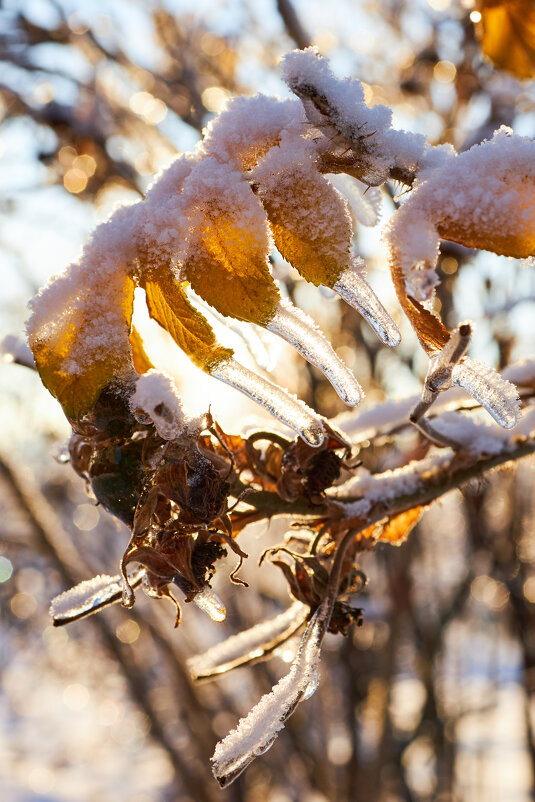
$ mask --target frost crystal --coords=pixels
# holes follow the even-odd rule
[[[483,363],[465,358],[462,362],[453,369],[453,382],[467,390],[489,413],[501,426],[508,429],[513,427],[517,421],[520,408],[520,403],[516,387],[493,370]]]
[[[245,718],[240,719],[238,726],[217,744],[212,760],[214,775],[222,788],[227,786],[258,756],[266,752],[272,745],[285,722],[294,711],[299,702],[313,694],[318,684],[318,666],[320,655],[320,647],[324,629],[323,609],[321,606],[311,620],[302,638],[299,649],[288,674],[277,683],[269,694],[265,694]]]
[[[310,317],[287,301],[283,299],[279,304],[275,315],[267,325],[267,329],[281,336],[298,350],[305,359],[319,368],[327,377],[342,400],[350,406],[355,406],[363,396],[363,391],[350,369],[339,359],[319,328],[315,324]]]
[[[309,607],[299,602],[295,602],[287,610],[270,620],[261,623],[230,637],[203,653],[188,660],[188,667],[194,679],[199,679],[220,674],[263,656],[292,635],[301,627],[310,611]]]
[[[245,367],[233,359],[229,359],[212,370],[211,375],[232,386],[262,405],[272,414],[292,429],[301,435],[304,440],[313,446],[320,446],[324,439],[324,428],[321,418],[315,413],[303,402],[292,396],[286,391]]]
[[[71,588],[53,599],[50,606],[50,614],[53,619],[54,626],[58,626],[78,620],[98,611],[104,607],[121,601],[124,587],[123,577],[119,575],[114,576],[104,575],[99,575],[89,580],[86,580]],[[145,568],[140,568],[129,576],[129,582],[132,587],[138,586],[141,582],[145,572]]]
[[[178,392],[171,377],[160,371],[151,369],[137,379],[135,391],[130,400],[130,406],[133,413],[139,408],[150,417],[159,435],[166,440],[172,440],[178,437],[185,427],[185,421],[180,399]]]

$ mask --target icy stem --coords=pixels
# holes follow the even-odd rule
[[[324,428],[321,418],[301,401],[292,396],[282,388],[272,383],[250,370],[231,358],[221,363],[211,371],[211,375],[232,386],[266,408],[272,414],[282,422],[298,433],[306,442],[313,446],[320,446],[324,439]]]
[[[483,363],[466,358],[453,369],[453,383],[462,387],[466,390],[485,408],[498,424],[508,429],[513,427],[517,422],[520,406],[518,394],[515,386],[503,378],[495,371]]]
[[[188,659],[188,667],[195,680],[220,674],[263,656],[290,637],[302,626],[309,612],[309,607],[299,602],[295,602],[288,609],[271,619],[258,624],[226,639],[205,652]]]
[[[355,406],[363,396],[363,391],[350,369],[340,360],[323,334],[310,317],[287,301],[281,299],[276,314],[267,325],[267,329],[277,334],[294,346],[305,359],[319,368],[327,377],[342,400],[350,406]]]
[[[124,585],[122,576],[99,575],[91,579],[84,581],[66,591],[52,600],[50,607],[50,614],[53,619],[54,626],[60,626],[85,617],[96,612],[104,607],[121,601]],[[143,577],[145,569],[140,568],[128,577],[131,587],[139,585]]]
[[[222,601],[210,586],[206,585],[193,598],[194,603],[215,622],[221,622],[225,620],[226,616],[226,609]]]
[[[361,259],[355,259],[354,266],[343,272],[333,288],[348,304],[354,308],[366,319],[382,342],[389,346],[397,346],[401,338],[399,330],[391,317],[379,300],[370,286],[360,272],[364,265]]]
[[[318,667],[320,655],[320,648],[324,630],[323,609],[320,607],[311,620],[302,638],[298,652],[288,674],[277,683],[269,694],[264,695],[246,717],[241,719],[236,727],[216,747],[212,760],[213,772],[221,787],[225,787],[232,783],[255,758],[268,750],[275,740],[279,731],[300,702],[310,696],[316,690],[318,683]]]

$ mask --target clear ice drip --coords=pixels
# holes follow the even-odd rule
[[[245,367],[232,358],[221,363],[211,371],[211,375],[245,394],[264,407],[273,415],[286,425],[296,432],[308,443],[313,446],[320,446],[324,439],[324,428],[321,418],[315,413],[303,402],[292,396],[286,391]]]
[[[86,580],[71,588],[53,599],[50,606],[50,612],[55,626],[59,626],[85,617],[96,612],[104,607],[121,601],[124,585],[123,577],[119,575],[114,576],[104,575],[99,575],[89,580]],[[145,568],[140,568],[128,577],[132,587],[139,585],[145,572]]]
[[[368,322],[382,342],[389,346],[398,346],[401,336],[396,324],[381,303],[368,283],[359,272],[365,264],[359,259],[355,259],[354,266],[343,272],[333,288],[346,302],[360,313]]]
[[[508,381],[504,379],[495,371],[483,363],[465,358],[462,362],[455,367],[452,375],[453,383],[462,387],[474,397],[489,413],[498,424],[505,428],[510,429],[516,424],[520,408],[520,403],[516,387]]]
[[[309,316],[283,299],[279,304],[276,314],[267,324],[267,328],[281,337],[295,347],[306,360],[320,369],[326,376],[342,400],[350,406],[354,406],[360,401],[364,394],[358,382],[351,371],[339,358],[321,331]]]
[[[295,602],[288,609],[271,619],[258,624],[226,639],[205,652],[188,659],[188,667],[193,677],[197,679],[208,677],[223,673],[260,657],[295,633],[304,622],[311,608],[299,602]]]
[[[276,684],[270,693],[263,696],[245,718],[241,718],[236,728],[217,744],[212,760],[214,775],[222,788],[231,784],[251,762],[270,748],[286,721],[293,712],[300,701],[309,697],[316,690],[318,683],[318,669],[321,643],[325,627],[322,617],[324,610],[320,606],[303,634],[298,652],[287,675]]]
[[[225,620],[226,616],[226,609],[222,601],[210,586],[206,585],[193,598],[194,603],[215,622],[221,622]]]

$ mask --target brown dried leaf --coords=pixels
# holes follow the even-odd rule
[[[535,6],[532,0],[479,0],[477,7],[481,14],[481,21],[476,29],[482,41],[483,52],[499,68],[512,73],[517,77],[525,79],[535,77]]]
[[[378,542],[388,543],[397,546],[405,542],[408,536],[421,517],[426,507],[422,505],[398,514],[390,518],[386,525],[382,529],[381,533],[377,538]]]

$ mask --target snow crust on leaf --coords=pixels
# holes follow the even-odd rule
[[[262,656],[295,632],[304,622],[309,612],[309,607],[299,602],[295,602],[288,609],[271,619],[263,622],[228,638],[204,652],[189,659],[187,664],[192,676],[196,679],[207,677],[226,672],[238,666]]]
[[[535,254],[535,142],[530,138],[514,135],[511,130],[502,126],[491,139],[475,146],[434,170],[422,172],[410,197],[393,216],[386,231],[387,241],[393,255],[392,260],[401,270],[405,279],[406,291],[419,300],[430,298],[437,280],[434,270],[437,261],[439,237],[472,247],[518,258],[524,258]]]
[[[212,760],[213,772],[221,787],[226,787],[258,756],[266,752],[272,745],[281,729],[300,701],[309,697],[316,690],[318,683],[318,667],[320,656],[320,647],[324,629],[321,615],[323,611],[321,606],[311,620],[302,638],[299,649],[288,674],[277,683],[269,694],[264,695],[246,717],[241,719],[236,728],[217,744]]]
[[[295,347],[308,362],[315,365],[325,374],[340,397],[347,405],[354,406],[360,401],[364,394],[358,382],[351,371],[339,358],[319,328],[309,316],[301,310],[295,307],[288,300],[284,299],[279,302],[275,315],[267,325],[267,329],[279,335]]]
[[[234,98],[229,101],[226,107],[205,129],[201,152],[227,163],[233,163],[243,170],[250,170],[268,150],[279,143],[281,132],[287,129],[302,134],[306,118],[301,104],[295,100],[282,100],[269,96],[259,94],[251,98],[244,97]]]
[[[134,392],[129,401],[130,407],[133,413],[139,408],[150,417],[159,435],[166,440],[172,440],[178,437],[184,430],[186,423],[179,394],[172,378],[163,372],[152,368],[137,379]]]
[[[500,426],[509,429],[513,427],[517,421],[520,409],[520,401],[516,387],[495,371],[483,363],[466,358],[454,368],[452,376],[453,382],[467,390],[489,413]]]
[[[322,419],[303,402],[291,395],[285,390],[255,373],[231,358],[222,362],[210,371],[212,376],[221,380],[242,392],[264,407],[273,415],[296,432],[308,443],[313,446],[320,446],[324,440],[324,428]]]
[[[96,612],[105,606],[121,601],[124,585],[124,581],[121,575],[112,576],[106,575],[99,575],[89,580],[85,580],[54,598],[50,606],[50,614],[56,626],[74,621]],[[141,568],[129,576],[129,581],[133,588],[142,581],[145,569]]]

